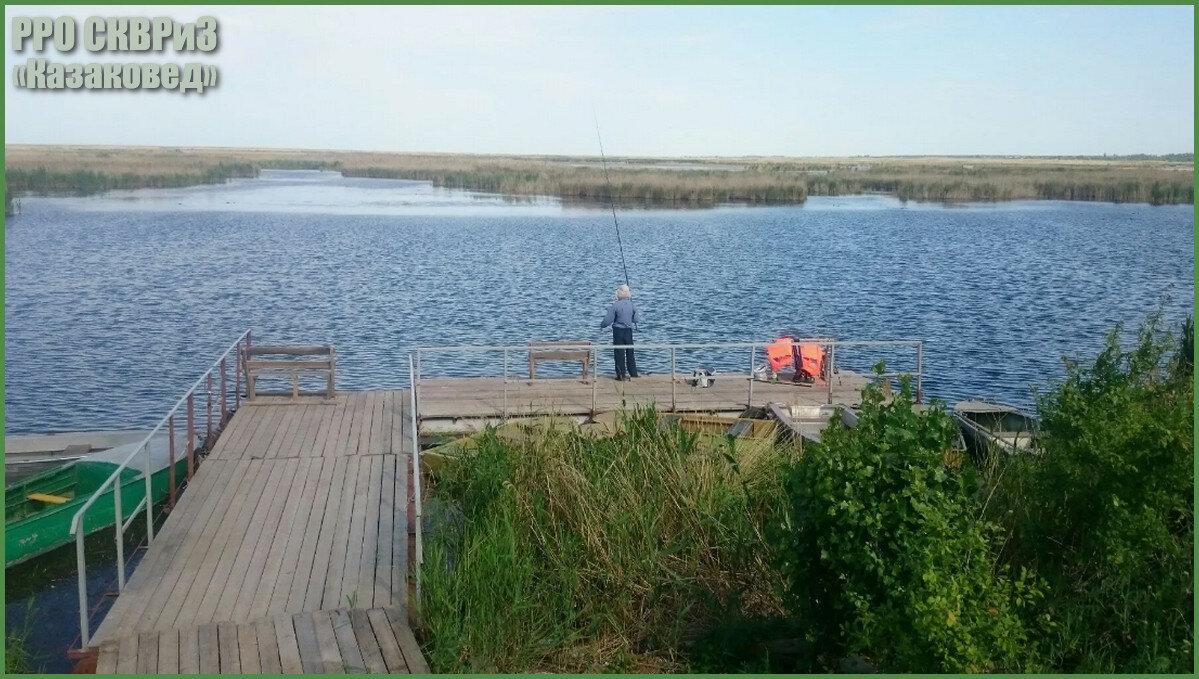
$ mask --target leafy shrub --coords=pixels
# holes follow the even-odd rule
[[[997,486],[995,509],[1015,533],[1005,559],[1033,566],[1051,585],[1050,603],[1060,624],[1049,638],[1048,661],[1061,670],[1093,672],[1192,672],[1193,658],[1193,475],[1194,463],[1193,324],[1187,320],[1179,343],[1160,330],[1160,318],[1154,315],[1141,326],[1136,347],[1127,351],[1118,344],[1119,327],[1109,333],[1103,350],[1090,366],[1067,361],[1065,381],[1038,399],[1043,435],[1043,455],[1016,460]]]
[[[790,607],[824,666],[834,668],[845,655],[859,654],[883,670],[913,672],[1015,671],[1035,667],[1033,639],[1021,613],[1032,614],[1041,593],[1035,580],[1023,570],[1016,576],[994,566],[996,526],[978,519],[980,508],[971,471],[944,463],[957,435],[955,424],[941,406],[924,411],[913,410],[911,381],[904,379],[900,393],[886,404],[880,389],[872,386],[865,391],[857,429],[827,428],[822,443],[809,447],[786,481],[790,512],[774,540],[787,583]]]

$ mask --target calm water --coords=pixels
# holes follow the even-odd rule
[[[262,178],[215,186],[114,193],[92,198],[28,198],[5,226],[5,431],[30,432],[149,426],[244,328],[254,330],[256,342],[332,343],[339,348],[339,388],[356,389],[406,386],[408,350],[420,345],[524,344],[530,339],[595,339],[598,323],[622,274],[609,212],[562,207],[556,200],[523,201],[438,189],[416,182],[342,178],[334,173],[268,172]],[[945,207],[902,203],[882,196],[811,200],[804,207],[730,208],[701,211],[621,211],[620,218],[634,298],[646,318],[638,342],[731,341],[769,338],[783,331],[857,339],[924,339],[928,392],[951,402],[969,396],[989,396],[1028,405],[1031,385],[1046,385],[1061,374],[1061,356],[1092,356],[1114,323],[1136,324],[1163,302],[1168,318],[1179,319],[1192,308],[1194,295],[1194,207],[1030,202]],[[687,360],[745,368],[746,357],[698,356]],[[662,369],[663,357],[645,356],[650,369]],[[845,359],[863,365],[875,357],[858,354]]]

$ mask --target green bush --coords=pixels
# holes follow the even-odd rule
[[[980,507],[971,473],[951,450],[957,436],[955,424],[941,406],[921,412],[913,409],[910,380],[904,379],[900,393],[888,404],[877,386],[865,391],[857,429],[827,428],[822,443],[809,447],[786,481],[790,512],[773,540],[788,586],[789,606],[824,667],[835,668],[847,655],[857,655],[885,671],[930,672],[1018,671],[1035,668],[1035,643],[1023,614],[1032,617],[1041,592],[1036,581],[1023,570],[1014,576],[995,564],[996,526],[979,519]]]
[[[1193,473],[1194,465],[1193,326],[1188,319],[1179,342],[1160,330],[1160,318],[1154,315],[1141,327],[1135,348],[1125,351],[1118,342],[1119,327],[1108,335],[1104,349],[1090,366],[1067,361],[1065,381],[1037,399],[1043,434],[1043,455],[1015,460],[997,485],[995,513],[1009,525],[1014,537],[1004,558],[1032,566],[1050,585],[1049,603],[1059,624],[1048,638],[1047,661],[1060,670],[1090,672],[1191,672],[1193,663]]]

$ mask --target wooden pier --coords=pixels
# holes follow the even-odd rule
[[[428,672],[408,624],[409,474],[412,454],[408,392],[394,391],[339,393],[335,398],[292,401],[264,398],[243,404],[205,460],[90,643],[98,651],[98,673],[287,673]]]

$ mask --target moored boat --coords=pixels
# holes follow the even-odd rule
[[[957,403],[953,409],[953,415],[962,433],[969,450],[977,461],[986,460],[992,453],[1013,454],[1028,452],[1035,448],[1039,422],[1035,417],[1011,405],[979,400],[968,400]]]
[[[61,466],[8,486],[5,495],[5,567],[15,565],[72,541],[70,526],[75,514],[103,482],[141,445],[139,441],[84,455]],[[170,473],[170,455],[165,435],[156,437],[120,473],[122,519],[126,520],[145,498],[146,487],[144,473],[148,449],[151,478],[151,497],[154,502],[160,502],[169,493]],[[85,516],[83,528],[87,535],[111,526],[115,523],[115,492],[111,484]],[[175,483],[181,483],[187,470],[187,460],[182,446],[176,442]]]

